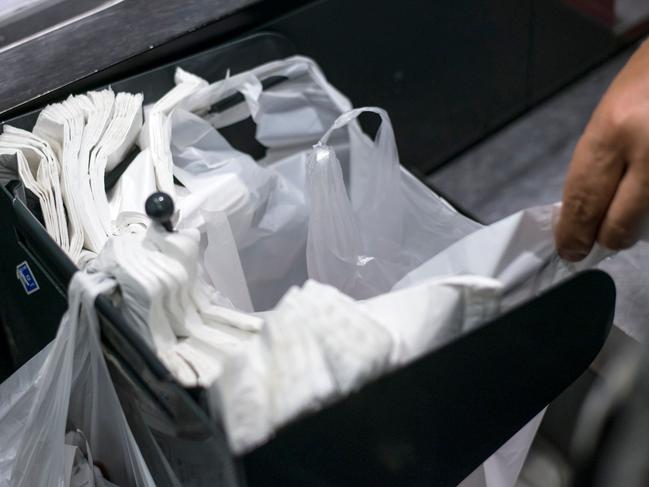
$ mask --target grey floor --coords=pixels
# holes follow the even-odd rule
[[[649,16],[649,2],[646,0],[616,0],[615,5],[615,15],[617,20],[616,31],[621,32],[626,31],[636,26]]]
[[[555,202],[561,199],[564,176],[576,143],[603,93],[631,54],[631,49],[611,60],[582,79],[431,175],[428,181],[455,202],[461,203],[464,208],[485,223],[491,223],[523,208]],[[567,487],[570,483],[571,469],[546,431],[558,427],[555,423],[542,430],[534,444],[521,475],[518,487]],[[575,411],[565,411],[567,418]],[[569,430],[573,426],[558,424]],[[575,400],[568,400],[574,408]],[[565,394],[578,394],[570,390]]]
[[[490,223],[519,210],[532,206],[546,204],[560,200],[565,172],[576,143],[594,108],[609,84],[630,56],[630,52],[625,52],[568,88],[434,173],[428,180],[435,187],[454,201],[460,202],[463,207],[485,223]]]

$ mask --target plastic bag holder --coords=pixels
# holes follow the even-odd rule
[[[182,388],[105,295],[96,299],[105,356],[129,423],[158,486],[289,486],[413,485],[454,486],[583,373],[601,348],[611,326],[615,297],[613,281],[602,271],[588,271],[578,275],[470,333],[460,337],[408,365],[370,383],[352,395],[287,425],[265,444],[244,455],[232,455],[220,421],[207,418],[205,390]],[[17,367],[51,340],[66,305],[66,288],[76,268],[23,203],[5,188],[0,188],[0,290],[3,328],[15,344],[13,360]],[[295,53],[289,41],[274,34],[264,34],[213,49],[113,84],[113,89],[144,92],[146,103],[154,100],[171,87],[176,64],[211,81],[223,76],[227,68],[245,69]],[[41,289],[27,296],[16,278],[16,265],[27,262]],[[30,129],[36,112],[10,122]]]
[[[602,271],[586,271],[502,316],[432,352],[417,361],[376,380],[350,396],[281,429],[268,443],[238,458],[227,452],[227,441],[220,423],[210,421],[202,407],[205,391],[181,389],[155,357],[142,355],[138,339],[124,322],[98,299],[97,306],[106,319],[101,332],[116,383],[130,382],[130,387],[117,387],[122,401],[131,403],[129,421],[147,424],[143,411],[150,416],[155,409],[158,417],[144,428],[159,440],[161,417],[173,425],[173,435],[163,435],[165,458],[172,466],[188,463],[182,452],[187,444],[201,445],[197,468],[208,479],[231,477],[232,486],[374,485],[379,486],[410,485],[454,486],[583,373],[600,350],[611,326],[614,306],[614,287],[610,278]],[[161,457],[140,445],[148,462]],[[190,478],[177,477],[185,485],[193,485]]]
[[[126,170],[134,159],[136,158],[140,151],[138,147],[134,146],[128,153],[126,156],[118,165],[105,175],[104,186],[106,193],[113,188],[121,176]]]
[[[170,195],[164,192],[157,192],[150,195],[145,202],[145,211],[148,217],[154,222],[161,225],[165,229],[170,232],[174,231],[171,219],[174,213],[175,209],[173,200]]]

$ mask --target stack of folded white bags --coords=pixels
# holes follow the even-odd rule
[[[139,206],[130,208],[117,202],[111,212],[104,184],[105,173],[122,161],[138,136],[142,123],[142,96],[125,93],[114,94],[110,89],[85,95],[72,96],[63,102],[46,107],[40,114],[32,132],[5,125],[0,138],[0,154],[16,154],[19,175],[22,182],[39,200],[47,231],[75,263],[81,263],[93,257],[114,233],[117,216],[132,209],[140,213]],[[135,173],[139,165],[134,165],[128,171]]]
[[[142,127],[141,96],[107,90],[74,97],[43,110],[32,133],[8,127],[0,137],[0,154],[16,154],[22,182],[39,198],[47,230],[72,259],[119,285],[122,310],[181,383],[207,387],[215,414],[223,415],[232,450],[242,453],[266,440],[275,430],[297,416],[351,392],[382,373],[403,365],[580,269],[594,266],[605,254],[598,249],[580,266],[566,264],[555,255],[552,230],[558,206],[529,209],[486,228],[460,215],[400,166],[388,114],[376,108],[353,110],[348,100],[331,86],[311,60],[297,57],[268,64],[212,84],[178,69],[175,88],[146,110]],[[256,139],[268,149],[260,162],[232,147],[217,129],[250,117],[257,123]],[[145,229],[144,199],[157,189],[176,197],[175,233],[156,224]],[[503,470],[485,465],[487,486],[514,484],[537,422],[516,444],[520,450]],[[126,156],[136,139],[141,151],[108,195],[104,189],[104,176]],[[356,119],[364,111],[382,118],[375,141],[364,135]],[[245,101],[222,112],[209,112],[215,102],[238,92]],[[285,81],[263,91],[260,80],[280,75]]]

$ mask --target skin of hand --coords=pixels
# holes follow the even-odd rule
[[[598,105],[577,145],[567,173],[560,216],[555,231],[556,246],[560,256],[567,261],[579,261],[587,255],[596,241],[607,249],[620,250],[632,246],[638,239],[644,220],[649,218],[649,40],[643,43],[615,79]]]

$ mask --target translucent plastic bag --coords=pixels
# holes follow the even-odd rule
[[[331,284],[353,297],[360,299],[386,292],[404,275],[455,241],[477,229],[480,225],[462,216],[400,166],[392,127],[387,112],[378,108],[362,108],[349,111],[339,117],[316,145],[309,160],[307,181],[310,209],[307,248],[307,261],[309,277],[324,283]],[[334,148],[326,144],[334,131],[349,125],[351,151],[350,163],[352,193],[350,201],[344,184],[342,170]],[[361,132],[358,124],[349,124],[364,112],[376,113],[381,119],[381,124],[374,142]]]
[[[270,308],[289,285],[305,280],[304,264],[300,265],[300,256],[304,262],[304,247],[306,239],[306,208],[303,194],[272,168],[261,167],[249,156],[233,149],[228,143],[208,122],[193,114],[179,110],[173,116],[172,152],[177,176],[195,197],[202,194],[201,214],[204,218],[222,211],[227,214],[240,255],[243,269],[255,308],[259,310]],[[205,222],[208,240],[213,233],[207,231],[210,226],[220,226],[219,220]],[[181,219],[187,216],[182,210],[187,206],[180,203]],[[206,261],[206,270],[217,264]]]
[[[307,208],[304,196],[305,162],[312,147],[340,114],[351,108],[349,101],[330,85],[314,62],[300,56],[270,63],[206,86],[197,87],[194,93],[183,99],[169,116],[174,175],[185,187],[186,196],[178,187],[179,228],[202,227],[211,223],[204,218],[219,211],[226,212],[236,242],[254,310],[271,309],[290,286],[302,284],[307,278],[305,251],[306,242]],[[242,121],[251,116],[256,125],[255,140],[266,148],[265,156],[257,162],[248,154],[234,148],[217,130]],[[216,103],[238,93],[243,94],[243,102],[223,110],[205,114]],[[342,152],[349,152],[349,142],[343,137],[338,148]],[[282,80],[267,89],[262,88],[266,80]]]
[[[67,487],[71,474],[71,446],[66,444],[66,430],[81,430],[86,437],[93,457],[100,464],[108,480],[121,487],[151,487],[155,485],[126,421],[103,358],[97,334],[98,320],[94,307],[94,300],[98,293],[110,290],[115,283],[104,276],[76,273],[69,286],[69,308],[62,320],[55,340],[0,386],[0,395],[3,399],[0,405],[0,487]]]
[[[560,281],[581,270],[595,266],[608,253],[597,247],[584,261],[574,264],[563,261],[557,255],[554,240],[553,225],[558,216],[558,204],[524,210],[479,230],[456,242],[407,274],[394,286],[393,290],[409,289],[430,281],[450,276],[463,276],[476,275],[494,279],[502,285],[502,306],[504,310],[531,298]],[[533,419],[459,486],[464,487],[489,487],[514,486],[530,446],[543,416],[543,411]]]

